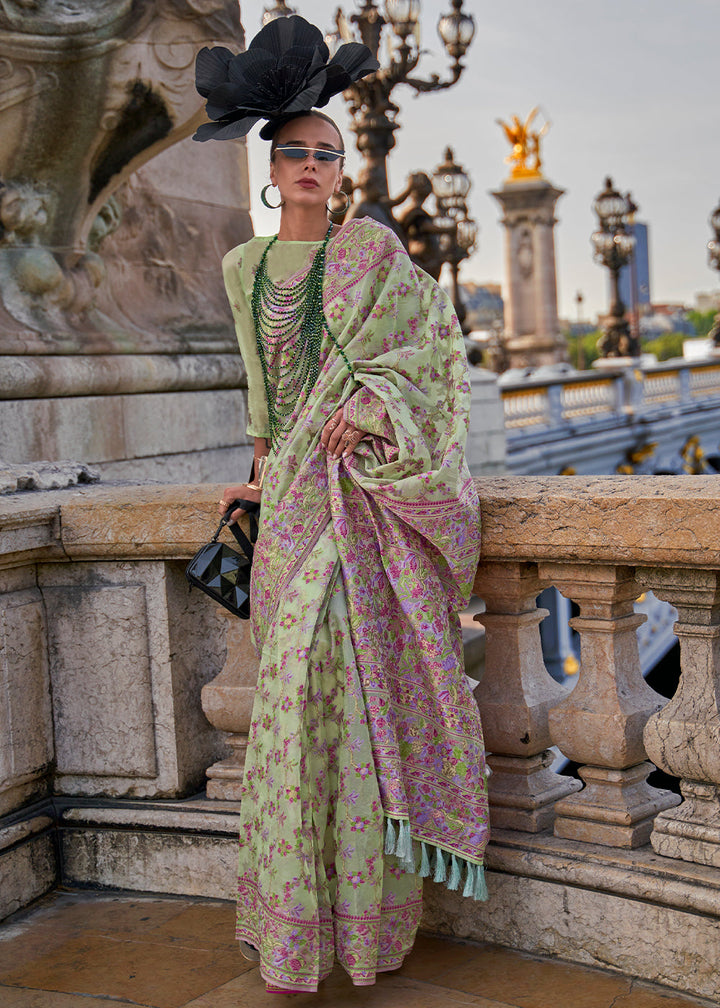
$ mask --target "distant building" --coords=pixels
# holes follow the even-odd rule
[[[640,317],[648,313],[651,300],[648,224],[636,221],[629,227],[635,238],[635,248],[631,261],[621,269],[619,279],[620,296],[627,310],[631,325],[637,334]]]
[[[692,336],[696,335],[695,328],[688,318],[687,307],[681,303],[673,302],[671,303],[655,303],[647,305],[639,321],[639,330],[644,339],[653,338],[671,332],[677,332]]]
[[[653,315],[664,316],[670,318],[683,314],[686,310],[686,306],[680,302],[666,302],[664,303],[653,303],[651,306],[651,311]]]
[[[712,292],[698,292],[695,297],[695,309],[701,312],[714,311],[720,310],[720,291]]]
[[[467,312],[467,322],[471,330],[490,330],[498,325],[502,325],[504,320],[504,305],[501,285],[493,283],[479,284],[472,282],[462,282],[461,287],[461,292]]]

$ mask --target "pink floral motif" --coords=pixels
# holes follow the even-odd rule
[[[482,739],[478,711],[464,676],[458,612],[469,595],[479,550],[478,500],[464,461],[469,395],[464,348],[448,299],[430,279],[415,269],[394,234],[371,221],[351,221],[329,245],[323,294],[325,314],[332,331],[320,351],[320,373],[311,394],[297,397],[291,433],[271,458],[263,494],[262,527],[253,563],[252,630],[261,661],[245,775],[238,896],[238,936],[259,947],[264,978],[294,990],[314,990],[338,959],[358,984],[372,983],[377,972],[399,966],[412,944],[421,912],[421,880],[384,851],[386,816],[409,823],[412,836],[479,863],[488,838],[488,820]],[[267,240],[255,238],[223,263],[248,377],[253,432],[260,436],[265,420],[248,300],[254,270]],[[324,422],[341,406],[346,419],[369,434],[348,460],[330,461],[318,441]],[[307,250],[284,273],[280,258],[267,257],[275,282],[288,284],[308,270]],[[352,377],[337,345],[352,363]]]

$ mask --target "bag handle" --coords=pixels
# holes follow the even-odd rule
[[[228,526],[231,533],[239,544],[249,560],[252,561],[254,552],[254,545],[257,540],[258,532],[258,523],[255,514],[250,514],[250,538],[248,538],[236,521]]]
[[[259,503],[236,498],[229,506],[210,542],[216,542],[222,530],[225,526],[229,527],[231,533],[251,562],[253,558],[254,546],[258,536],[258,525],[257,514],[259,510]],[[246,511],[249,517],[250,531],[250,538],[247,537],[236,521],[231,520],[232,513],[240,507],[245,511],[244,504],[253,509]]]

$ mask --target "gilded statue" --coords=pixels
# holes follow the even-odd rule
[[[540,129],[533,129],[532,125],[539,111],[539,107],[534,107],[523,124],[517,115],[513,115],[510,125],[499,118],[495,120],[503,129],[512,149],[505,161],[511,165],[510,180],[538,179],[543,177],[541,169],[540,141],[550,127],[550,123],[546,122]]]

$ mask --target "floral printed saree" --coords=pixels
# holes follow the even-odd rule
[[[246,766],[241,821],[237,936],[260,949],[262,974],[269,983],[293,990],[314,990],[338,960],[357,985],[374,983],[377,972],[398,968],[412,945],[420,917],[422,878],[428,876],[478,900],[486,898],[482,861],[488,834],[486,775],[479,714],[465,677],[458,612],[467,603],[479,554],[479,503],[463,457],[470,409],[465,353],[452,306],[438,285],[414,265],[391,230],[363,218],[347,223],[328,244],[323,293],[325,315],[332,334],[322,345],[318,381],[297,401],[289,434],[273,446],[263,488],[261,529],[253,562],[252,625],[260,666]],[[249,435],[268,437],[267,403],[249,305],[254,275],[269,238],[256,238],[228,253],[222,265],[248,375]],[[265,263],[274,283],[293,283],[308,270],[319,242],[276,242]],[[330,459],[319,441],[323,425],[341,405],[346,420],[369,434],[348,459]]]

